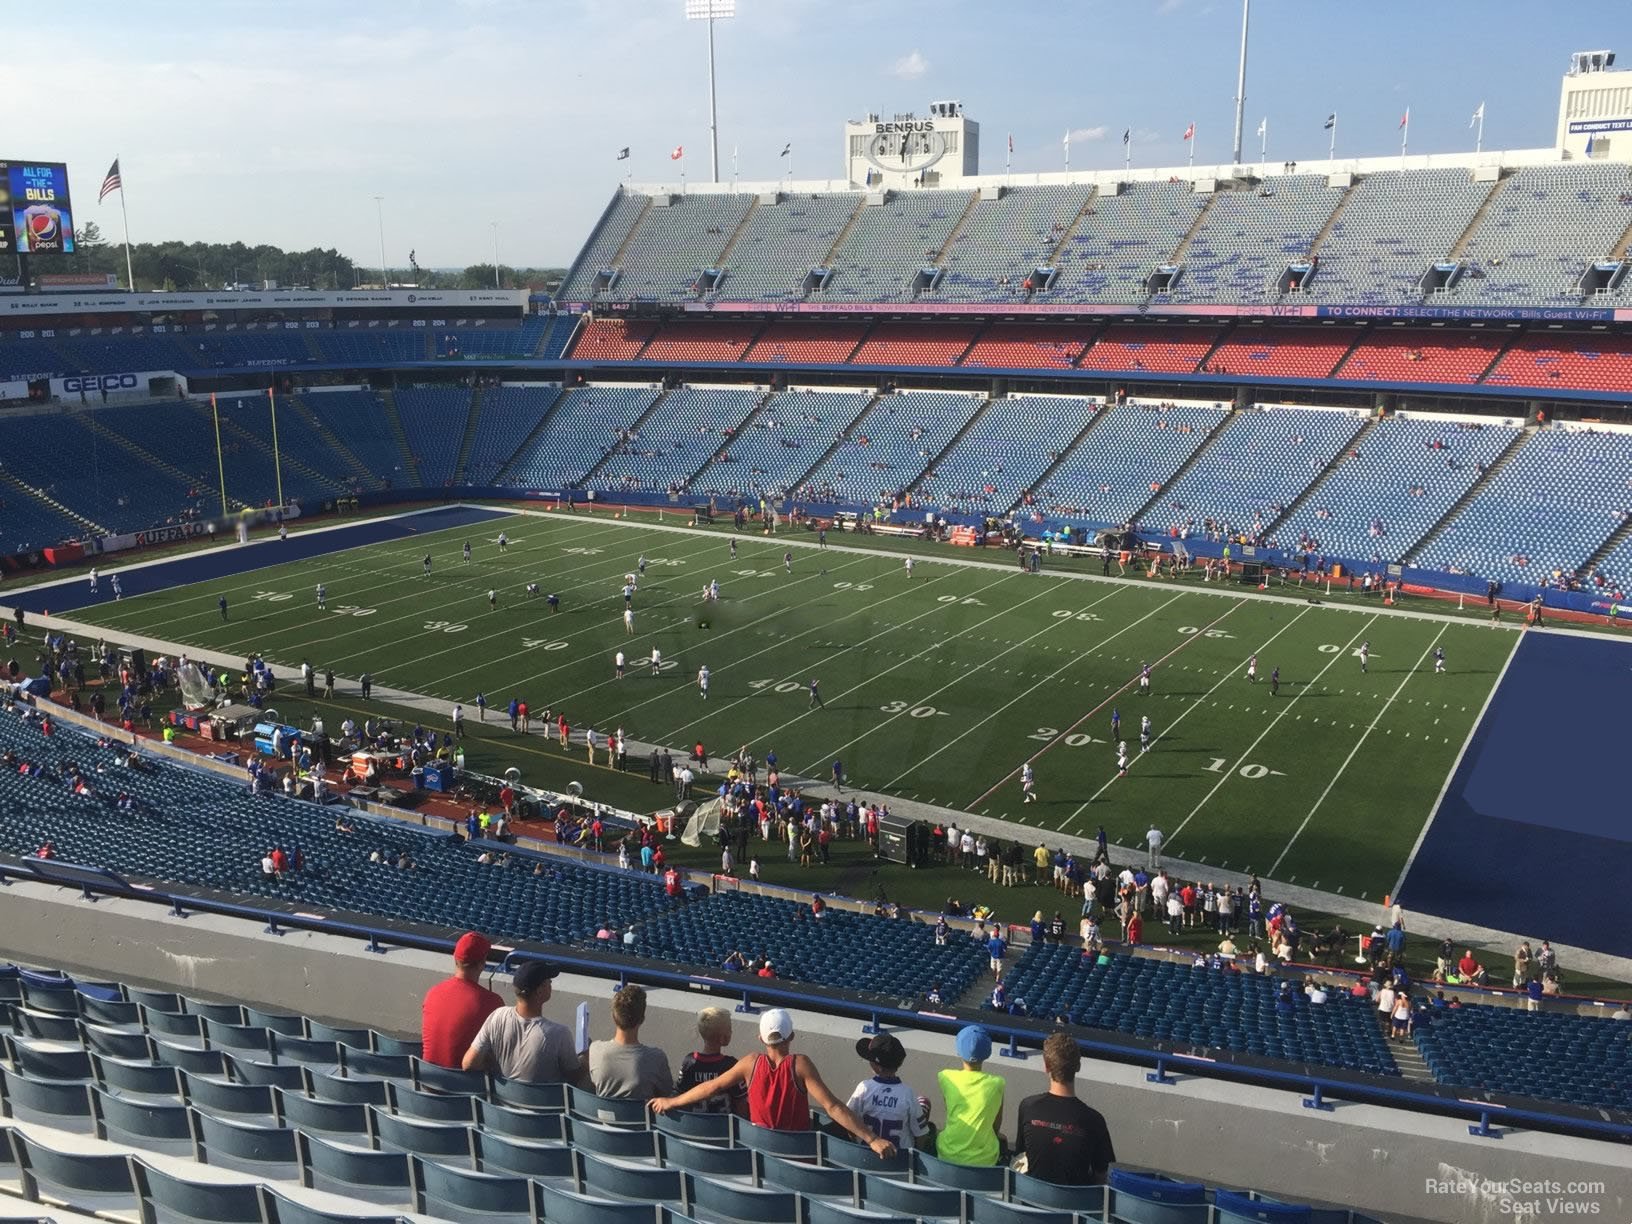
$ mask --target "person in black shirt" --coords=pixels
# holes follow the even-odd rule
[[[683,1060],[676,1085],[679,1092],[683,1092],[701,1083],[713,1080],[736,1065],[736,1058],[721,1051],[731,1037],[732,1022],[731,1013],[721,1008],[711,1007],[701,1010],[698,1019],[698,1032],[703,1044],[702,1050],[688,1053]],[[695,1107],[699,1112],[735,1114],[747,1117],[747,1089],[745,1083],[729,1091],[708,1098]],[[738,951],[733,957],[742,957]]]
[[[1075,1097],[1074,1080],[1080,1068],[1081,1052],[1075,1041],[1066,1033],[1054,1033],[1044,1042],[1043,1055],[1050,1082],[1049,1091],[1023,1099],[1018,1110],[1018,1143],[1027,1160],[1027,1173],[1044,1181],[1064,1185],[1095,1185],[1104,1183],[1110,1165],[1116,1158],[1104,1116]]]

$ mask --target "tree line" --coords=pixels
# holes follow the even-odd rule
[[[290,251],[268,244],[173,242],[131,244],[131,263],[137,289],[174,291],[219,290],[235,286],[259,288],[268,281],[288,289],[345,290],[380,284],[380,267],[357,263],[333,248]],[[127,279],[124,246],[108,242],[93,221],[76,229],[74,254],[36,258],[33,268],[34,275],[57,273],[113,274],[122,287]],[[412,262],[408,268],[387,268],[391,284],[443,289],[481,289],[495,286],[493,264],[476,264],[457,271],[425,269]],[[501,287],[553,292],[565,275],[565,269],[499,266]]]

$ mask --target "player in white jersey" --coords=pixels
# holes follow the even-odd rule
[[[495,589],[489,589],[487,596],[488,601],[490,605],[490,610],[496,610],[497,593]]]
[[[1249,659],[1247,670],[1247,677],[1251,683],[1256,683],[1257,663],[1257,657],[1254,653]]]
[[[497,542],[501,552],[507,551],[509,543],[507,534],[502,531],[498,537]]]
[[[626,607],[632,607],[632,602],[635,591],[635,587],[632,582],[626,581],[622,589],[622,595],[625,601]]]
[[[1362,642],[1358,652],[1362,673],[1368,672],[1369,658],[1369,639]]]
[[[615,676],[618,680],[624,678],[625,670],[625,656],[624,651],[620,650],[615,653]]]
[[[654,677],[659,674],[662,666],[662,658],[660,649],[654,645],[651,650],[650,659],[651,673]]]
[[[708,696],[710,677],[709,669],[705,663],[699,670],[697,677],[697,681],[701,697],[706,700]]]
[[[626,607],[623,614],[623,617],[627,635],[633,635],[635,631],[634,626],[634,612],[632,608]]]
[[[316,605],[318,610],[326,610],[326,584],[319,582],[316,586],[315,592],[316,596]]]
[[[850,1110],[878,1135],[903,1149],[919,1146],[928,1133],[927,1110],[920,1108],[920,1098],[898,1075],[906,1056],[905,1049],[898,1038],[889,1033],[857,1039],[856,1053],[868,1062],[873,1073],[871,1077],[860,1082],[850,1095],[847,1103]]]
[[[1436,646],[1433,657],[1434,659],[1434,674],[1443,674],[1445,670],[1445,656],[1443,647]]]
[[[708,588],[708,597],[711,603],[719,600],[720,589],[717,579],[711,579]]]
[[[1151,675],[1151,669],[1149,663],[1141,662],[1140,686],[1141,694],[1148,695],[1150,691]]]
[[[1150,717],[1147,715],[1142,717],[1140,731],[1140,744],[1141,752],[1149,752],[1152,736],[1152,727]]]
[[[121,580],[119,574],[115,573],[110,576],[110,583],[116,601],[122,599],[122,591]]]
[[[88,572],[89,590],[94,596],[98,591],[98,571],[94,566]]]
[[[1028,803],[1036,801],[1036,796],[1034,790],[1034,773],[1032,765],[1029,761],[1021,766],[1021,781],[1023,796],[1023,802]]]
[[[915,559],[909,556],[904,561],[904,565],[906,577],[910,580],[913,576],[915,565]]]
[[[1128,767],[1128,750],[1126,740],[1118,741],[1117,750],[1117,763],[1119,772],[1119,776],[1126,776]]]

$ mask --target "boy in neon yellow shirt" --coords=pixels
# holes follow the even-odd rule
[[[969,1166],[993,1166],[1000,1162],[1004,1145],[999,1128],[1003,1109],[1004,1082],[1001,1077],[984,1072],[981,1065],[991,1056],[992,1042],[989,1033],[982,1026],[970,1025],[960,1030],[956,1039],[956,1050],[962,1065],[960,1070],[940,1070],[938,1078],[946,1110],[946,1123],[939,1134],[936,1155],[949,1163]]]

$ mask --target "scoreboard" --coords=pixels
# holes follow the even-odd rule
[[[74,251],[74,230],[66,164],[0,158],[0,255],[66,253]]]

